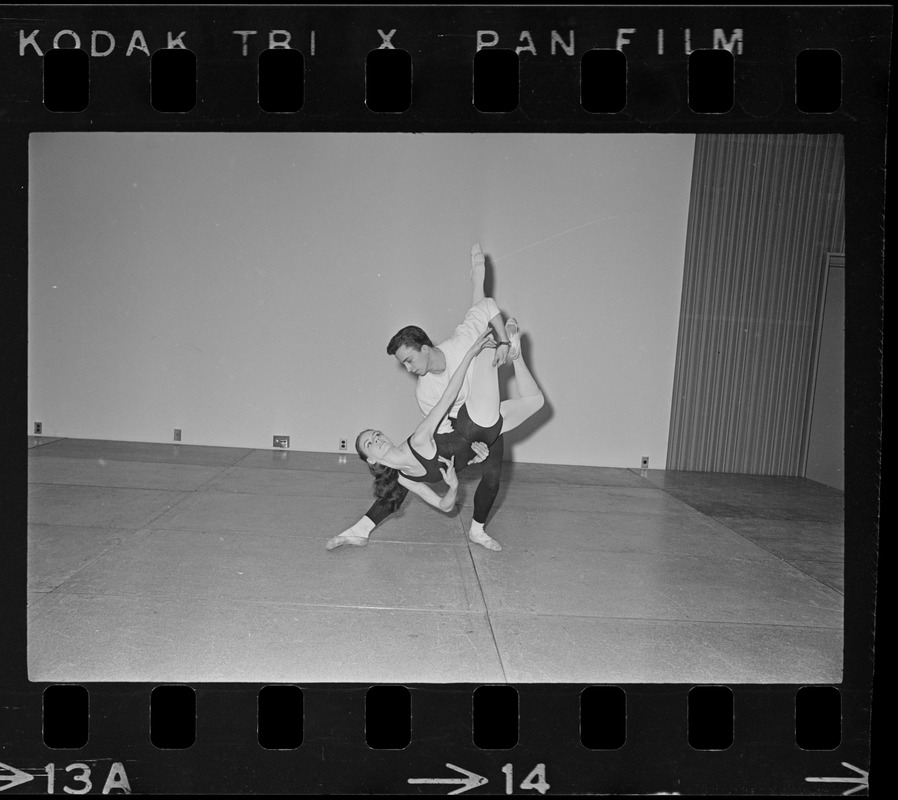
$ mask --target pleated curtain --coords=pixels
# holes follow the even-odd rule
[[[821,288],[829,253],[844,253],[844,159],[841,135],[697,135],[688,223],[684,274],[667,463],[667,469],[791,476],[800,475]]]

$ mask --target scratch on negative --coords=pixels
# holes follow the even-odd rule
[[[204,355],[209,355],[205,351],[200,348],[193,345],[187,342],[178,343],[179,346],[182,345],[190,348]]]
[[[494,259],[495,263],[511,256],[515,255],[533,247],[543,244],[554,239],[588,226],[617,218],[617,214],[612,216],[606,217],[579,225],[526,246],[517,250]]]

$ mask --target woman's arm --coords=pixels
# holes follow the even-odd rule
[[[473,359],[486,345],[490,336],[490,332],[488,328],[477,339],[467,352],[450,379],[446,389],[438,402],[418,426],[412,436],[413,445],[417,450],[419,444],[423,445],[433,441],[433,436],[439,425],[454,403],[461,388],[467,371]]]
[[[450,485],[449,489],[445,495],[441,497],[428,485],[418,482],[410,481],[400,474],[399,479],[399,483],[418,495],[425,501],[435,507],[445,512],[449,512],[454,508],[457,496],[457,481],[454,485]]]

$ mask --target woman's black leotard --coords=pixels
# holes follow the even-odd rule
[[[424,458],[411,446],[411,436],[408,441],[408,445],[411,452],[426,470],[425,474],[421,476],[413,476],[402,473],[405,478],[417,482],[435,483],[444,480],[440,471],[441,464],[437,452],[432,459]]]
[[[489,428],[482,427],[473,422],[468,414],[466,406],[462,406],[455,422],[455,429],[468,443],[481,442],[491,447],[500,434],[503,422],[501,417]],[[443,480],[438,452],[430,459],[424,458],[411,446],[411,437],[408,438],[408,444],[410,451],[426,470],[425,474],[421,476],[413,476],[402,473],[407,479],[417,482],[435,483]]]
[[[460,408],[454,427],[457,432],[466,440],[470,443],[477,442],[482,442],[489,447],[495,442],[501,432],[503,421],[501,414],[497,421],[491,426],[487,428],[481,426],[473,422],[467,410],[466,404]]]
[[[486,460],[476,466],[481,472],[481,477],[474,495],[473,520],[485,524],[497,497],[500,486],[503,462],[504,446],[504,438],[501,434],[490,447]],[[460,472],[468,467],[468,462],[474,455],[469,443],[454,430],[443,434],[437,433],[434,437],[440,454],[446,458],[455,457],[456,471]],[[376,525],[380,524],[395,512],[378,499],[364,515]],[[405,486],[399,485],[399,491],[404,501],[409,491]]]

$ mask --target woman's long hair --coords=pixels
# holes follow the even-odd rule
[[[398,481],[399,471],[393,468],[379,464],[371,464],[367,462],[367,457],[360,448],[359,440],[362,434],[356,439],[356,449],[360,457],[367,465],[374,478],[373,493],[378,502],[392,514],[400,505],[404,496]]]

